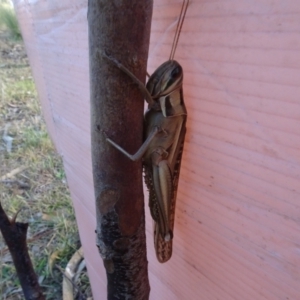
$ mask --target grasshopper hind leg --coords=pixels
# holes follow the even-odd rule
[[[159,230],[162,237],[165,241],[171,240],[172,236],[170,228],[170,205],[172,194],[172,177],[170,169],[167,160],[162,160],[153,164],[152,168],[153,172],[153,181],[155,194],[156,198],[158,213],[158,220]],[[153,158],[157,157],[157,153],[153,153]]]
[[[180,168],[181,158],[183,150],[183,141],[176,155],[176,162],[174,167],[174,171],[172,181],[172,192],[170,201],[169,206],[169,228],[172,235],[171,240],[167,241],[161,236],[160,222],[157,222],[158,216],[156,213],[154,220],[154,241],[156,254],[157,258],[160,263],[165,263],[171,258],[172,254],[173,240],[174,224],[175,214],[176,198],[178,183]],[[151,174],[150,177],[151,179]]]

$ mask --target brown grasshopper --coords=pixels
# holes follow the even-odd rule
[[[149,105],[148,110],[145,114],[144,131],[144,142],[138,151],[132,156],[108,137],[107,141],[134,162],[142,158],[145,175],[145,181],[149,191],[149,204],[151,215],[154,221],[154,241],[157,259],[162,263],[167,261],[171,258],[176,198],[179,176],[181,160],[186,130],[187,111],[184,102],[182,85],[183,81],[183,72],[182,68],[178,62],[173,60],[181,29],[188,5],[189,0],[184,0],[181,11],[175,35],[169,60],[162,64],[150,77],[145,87],[129,70],[116,60],[104,54],[103,55],[129,76],[139,87]]]

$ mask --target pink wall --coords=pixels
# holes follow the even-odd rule
[[[179,188],[175,224],[174,252],[171,261],[162,265],[156,261],[152,239],[152,222],[147,207],[146,212],[149,271],[151,286],[151,299],[196,299],[206,300],[215,299],[259,300],[264,299],[300,299],[300,184],[300,51],[300,2],[296,0],[221,0],[217,1],[191,0],[176,55],[185,70],[184,88],[185,100],[189,115]],[[58,150],[62,154],[86,256],[88,269],[96,300],[105,299],[106,291],[106,280],[103,267],[95,245],[95,214],[91,167],[90,143],[88,49],[87,30],[87,0],[14,0],[49,131]],[[148,71],[152,72],[162,62],[168,58],[181,1],[177,0],[155,0]]]

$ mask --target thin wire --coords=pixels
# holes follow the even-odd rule
[[[189,4],[189,0],[184,0],[182,6],[179,18],[176,29],[175,34],[171,51],[169,60],[173,60],[179,39],[179,38],[185,17],[187,9]]]

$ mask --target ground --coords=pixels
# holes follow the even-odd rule
[[[61,159],[57,153],[47,133],[25,49],[22,40],[13,40],[6,31],[0,30],[0,86],[1,90],[0,103],[0,200],[8,215],[12,218],[20,208],[17,221],[29,223],[28,237],[28,246],[32,260],[47,299],[62,299],[62,287],[63,271],[74,252],[80,248],[80,243],[77,226]],[[0,233],[0,294],[3,300],[24,299],[9,252]],[[75,283],[77,292],[76,299],[86,299],[91,293],[85,269]]]

